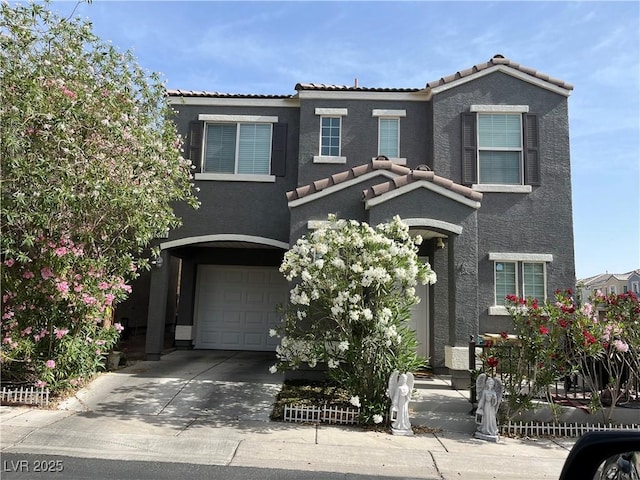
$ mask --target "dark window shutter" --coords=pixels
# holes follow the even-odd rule
[[[524,146],[524,164],[525,184],[532,185],[540,185],[541,182],[540,173],[539,142],[538,127],[538,118],[536,114],[523,114]]]
[[[477,183],[477,166],[476,113],[461,113],[461,145],[462,167],[462,183],[466,185]]]
[[[196,166],[195,172],[201,172],[202,156],[202,146],[203,138],[204,122],[200,121],[191,121],[189,125],[189,136],[188,141],[189,159],[191,160],[192,164]]]
[[[287,135],[287,123],[275,123],[273,126],[272,149],[271,162],[271,174],[277,176],[284,177],[286,172],[286,157]]]

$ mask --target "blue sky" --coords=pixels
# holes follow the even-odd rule
[[[605,272],[623,273],[640,267],[640,2],[585,1],[521,2],[488,1],[354,2],[287,2],[203,1],[185,2],[96,0],[76,7],[76,14],[91,20],[98,35],[123,50],[132,49],[142,67],[164,74],[169,88],[241,93],[294,94],[295,83],[308,82],[352,85],[356,77],[363,87],[423,87],[426,83],[488,60],[497,52],[521,64],[573,84],[575,89],[569,100],[572,170],[573,202],[576,270],[578,279]],[[56,1],[51,7],[68,16],[75,8],[75,2]]]

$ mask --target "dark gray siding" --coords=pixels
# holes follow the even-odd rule
[[[431,147],[428,122],[427,102],[407,101],[340,100],[302,99],[300,109],[300,127],[299,172],[298,185],[306,185],[318,179],[329,177],[333,174],[347,170],[355,166],[369,163],[377,155],[378,139],[378,118],[372,116],[373,109],[406,110],[406,117],[400,119],[400,156],[407,159],[407,166],[412,168],[422,164],[430,164],[429,152]],[[315,114],[315,108],[348,108],[348,115],[342,118],[342,155],[347,158],[347,164],[313,164],[313,157],[319,155],[320,127],[320,116]]]
[[[205,235],[220,234],[238,234],[258,236],[288,242],[289,236],[289,214],[287,206],[286,192],[295,188],[297,175],[298,142],[297,144],[299,116],[297,108],[259,107],[214,107],[178,105],[173,108],[179,111],[176,121],[179,132],[184,136],[188,135],[190,122],[198,119],[198,114],[220,114],[277,116],[279,123],[286,123],[288,127],[287,158],[285,177],[277,177],[274,183],[198,180],[193,181],[200,191],[197,195],[202,204],[199,210],[193,210],[184,204],[176,206],[176,213],[183,219],[183,226],[171,232],[169,240]],[[196,164],[200,159],[191,159]]]
[[[555,289],[569,288],[575,284],[575,268],[573,250],[573,233],[567,99],[563,96],[522,81],[502,73],[494,73],[439,94],[433,98],[435,154],[434,167],[435,173],[461,183],[461,154],[460,113],[468,110],[472,104],[528,105],[530,113],[538,114],[540,146],[541,185],[532,187],[532,192],[520,194],[498,193],[485,193],[478,215],[478,253],[480,332],[506,330],[510,325],[509,317],[490,317],[488,307],[494,304],[494,283],[493,262],[488,259],[489,252],[553,254],[555,260],[547,265],[547,295],[552,296]]]

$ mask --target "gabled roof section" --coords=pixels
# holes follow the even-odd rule
[[[375,185],[370,188],[363,191],[363,198],[369,207],[400,195],[412,190],[423,187],[436,192],[465,204],[474,208],[479,208],[483,194],[465,186],[456,183],[444,177],[436,175],[433,171],[417,169],[383,183]]]
[[[564,95],[569,96],[574,87],[570,84],[528,67],[523,66],[516,62],[512,61],[500,54],[496,54],[488,61],[457,72],[426,84],[425,89],[433,94],[435,94],[471,80],[477,77],[482,76],[497,71],[501,71],[521,79]]]
[[[287,198],[289,202],[303,203],[298,201],[309,198],[316,197],[322,193],[326,193],[346,187],[350,185],[355,181],[363,180],[373,175],[382,174],[386,176],[394,176],[405,175],[412,171],[409,168],[395,164],[391,161],[387,160],[372,160],[371,163],[357,166],[345,171],[337,173],[329,177],[318,180],[310,184],[298,187],[294,190],[287,192]]]

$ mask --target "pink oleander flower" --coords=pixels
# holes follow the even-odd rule
[[[22,277],[26,279],[30,279],[34,277],[35,276],[33,272],[29,271],[25,271],[22,276]]]
[[[41,270],[41,275],[44,280],[46,280],[53,277],[54,275],[50,267],[43,267]]]
[[[11,258],[8,259],[4,261],[6,262],[4,262],[7,267],[11,267],[15,264],[15,260]]]
[[[69,292],[69,286],[68,282],[64,281],[63,281],[56,283],[56,289],[63,294],[65,294]]]
[[[37,380],[34,384],[35,387],[40,388],[44,387],[48,384],[47,383],[41,380]]]
[[[56,327],[54,327],[54,333],[57,339],[61,339],[62,338],[67,334],[69,333],[69,330],[67,329],[59,329]]]
[[[67,247],[62,246],[55,249],[54,252],[56,256],[61,257],[67,254],[69,251],[67,248]]]
[[[45,366],[48,368],[52,369],[55,368],[56,364],[56,362],[55,361],[50,359],[45,362]]]
[[[98,288],[101,290],[106,290],[110,288],[110,284],[104,281],[103,281],[98,284]]]
[[[614,347],[616,348],[618,352],[624,353],[628,352],[629,348],[629,345],[625,342],[621,340],[617,339],[613,342]]]
[[[120,333],[121,332],[125,329],[121,324],[121,323],[118,322],[114,324],[114,328]]]
[[[105,303],[107,306],[111,306],[112,305],[114,300],[115,300],[115,295],[109,293],[105,295]]]
[[[32,327],[30,326],[21,331],[21,336],[23,336],[31,334],[32,330]]]

